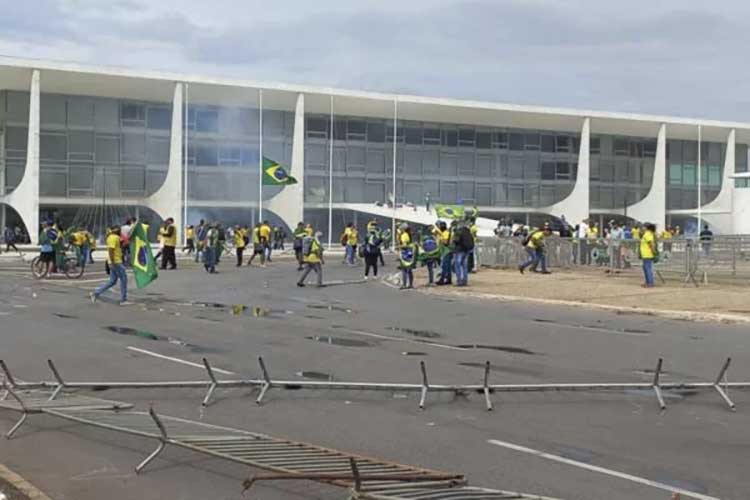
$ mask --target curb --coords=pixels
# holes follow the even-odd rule
[[[9,483],[23,494],[27,496],[30,500],[51,500],[49,497],[31,484],[20,476],[1,464],[0,465],[0,479],[2,479]]]
[[[697,322],[713,322],[725,324],[736,324],[745,325],[750,324],[750,317],[732,314],[688,311],[678,310],[665,310],[597,304],[555,299],[545,299],[530,297],[506,295],[499,295],[477,292],[439,291],[433,289],[427,290],[421,289],[422,293],[433,295],[448,295],[458,297],[466,297],[505,302],[523,302],[536,304],[584,308],[624,314],[634,314]]]

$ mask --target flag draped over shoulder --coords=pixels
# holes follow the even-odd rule
[[[278,163],[265,157],[263,157],[262,173],[263,177],[262,183],[265,185],[287,185],[296,184],[297,180],[289,175],[286,170]]]
[[[435,207],[436,213],[439,218],[446,219],[462,219],[467,215],[475,217],[479,214],[476,208],[466,208],[462,205],[457,205],[437,204]]]
[[[130,251],[132,258],[132,266],[134,273],[134,278],[138,288],[144,288],[158,277],[158,273],[150,243],[149,243],[146,231],[142,223],[138,222],[134,226],[131,233],[130,242]]]

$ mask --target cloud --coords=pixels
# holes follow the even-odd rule
[[[711,4],[697,0],[595,2],[584,0],[361,0],[357,2],[285,0],[271,4],[261,0],[234,1],[122,0],[105,3],[93,0],[40,0],[7,5],[0,20],[0,51],[45,57],[262,80],[327,85],[473,99],[746,120],[750,112],[750,99],[743,88],[750,75],[743,52],[750,42],[742,21],[750,15],[750,3],[734,0]]]

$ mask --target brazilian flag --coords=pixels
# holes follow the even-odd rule
[[[462,205],[455,205],[437,204],[435,208],[437,216],[442,219],[464,219],[467,215],[475,217],[478,215],[478,211],[474,207],[467,209]]]
[[[130,240],[130,251],[132,258],[132,266],[134,273],[134,278],[138,288],[144,288],[158,277],[156,265],[150,243],[149,243],[146,231],[142,223],[137,222],[132,230]]]
[[[287,185],[296,184],[297,180],[293,177],[289,176],[286,170],[281,165],[274,161],[264,157],[263,160],[263,179],[262,181],[263,185]]]

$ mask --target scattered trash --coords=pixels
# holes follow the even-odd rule
[[[424,356],[428,355],[424,352],[410,351],[405,351],[401,353],[401,354],[405,356]]]
[[[393,395],[393,399],[407,399],[408,397],[408,395],[403,393],[394,393]]]
[[[78,316],[70,315],[62,313],[54,313],[55,316],[59,318],[66,319],[79,319]]]
[[[233,316],[238,316],[242,314],[247,308],[247,306],[242,304],[235,304],[237,305],[232,305],[231,311]]]
[[[151,332],[143,330],[139,330],[132,328],[128,327],[116,326],[107,326],[106,329],[110,331],[121,335],[125,335],[134,336],[151,340],[166,340],[159,337],[159,336]]]
[[[339,306],[329,305],[316,304],[307,305],[308,308],[322,310],[334,311],[346,313],[350,314],[353,312],[352,309]]]

